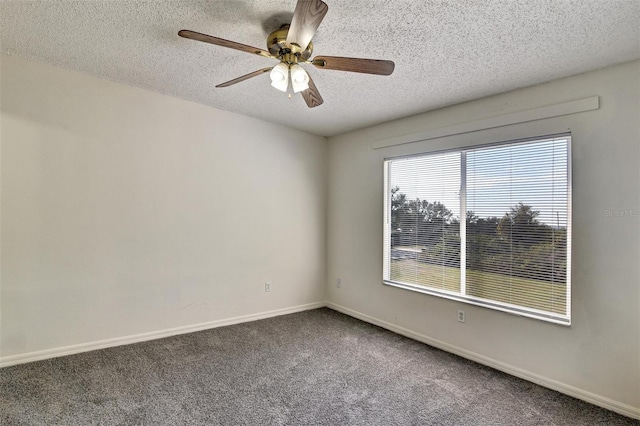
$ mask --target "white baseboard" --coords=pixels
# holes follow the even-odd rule
[[[283,315],[324,307],[327,303],[321,302],[307,304],[258,313],[184,326],[127,336],[49,349],[10,356],[0,357],[0,367],[6,367],[36,361],[112,347],[158,339],[171,336],[199,331],[218,327],[253,321]]]
[[[496,360],[467,350],[393,324],[331,302],[326,302],[327,307],[358,319],[381,327],[396,333],[468,359],[540,385],[626,416],[636,419],[640,419],[640,408],[619,402],[563,383]]]
[[[540,385],[635,419],[640,419],[640,408],[621,403],[610,399],[513,366],[430,337],[331,302],[315,302],[291,307],[208,322],[98,341],[9,356],[0,357],[0,367],[4,367],[100,349],[141,342],[219,327],[247,322],[283,315],[319,308],[326,307],[429,345]]]

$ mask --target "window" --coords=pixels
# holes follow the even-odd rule
[[[570,134],[554,136],[389,159],[385,161],[384,283],[525,316],[570,325]]]

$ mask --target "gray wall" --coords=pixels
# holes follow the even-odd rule
[[[328,300],[337,308],[511,372],[630,414],[640,415],[640,198],[640,62],[634,62],[351,132],[329,139]],[[388,286],[382,285],[383,197],[383,158],[393,156],[563,132],[571,129],[573,140],[573,237],[572,326],[568,327],[521,317]],[[376,150],[371,148],[379,140],[588,97],[600,95],[600,109],[591,111]],[[619,217],[607,216],[606,211],[632,210],[635,215]],[[456,322],[457,309],[466,310],[466,324]],[[340,289],[334,283],[339,277],[343,281]]]
[[[1,97],[2,141],[1,184],[2,220],[1,356],[5,357],[83,344],[136,335],[323,302],[325,298],[326,139],[170,97],[9,56],[2,56]],[[264,281],[272,281],[272,292],[264,293]]]
[[[640,62],[627,64],[359,130],[329,140],[238,115],[44,65],[3,55],[1,83],[1,308],[0,359],[38,353],[48,356],[65,347],[80,349],[95,342],[187,327],[320,304],[327,298],[331,306],[543,384],[640,418],[640,217],[607,215],[604,210],[640,212]],[[382,161],[384,157],[568,131],[573,133],[573,325],[568,328],[382,285]],[[596,95],[601,96],[598,110],[376,150],[376,141]],[[456,322],[457,309],[466,310],[467,323]],[[273,281],[272,293],[263,292],[266,280]],[[342,278],[342,288],[336,288],[335,279]],[[282,207],[291,201],[296,208]]]

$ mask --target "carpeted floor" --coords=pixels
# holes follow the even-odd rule
[[[376,425],[640,425],[636,421],[430,347],[328,309],[320,309],[259,321],[0,369],[0,425]]]

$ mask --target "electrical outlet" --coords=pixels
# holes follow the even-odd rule
[[[340,278],[339,277],[336,281],[336,286],[337,288],[341,288],[342,282]]]
[[[466,319],[465,313],[466,312],[462,310],[458,310],[458,321],[464,323]]]
[[[266,292],[270,292],[271,290],[271,282],[267,281],[269,282],[265,282],[265,289],[264,291]]]

